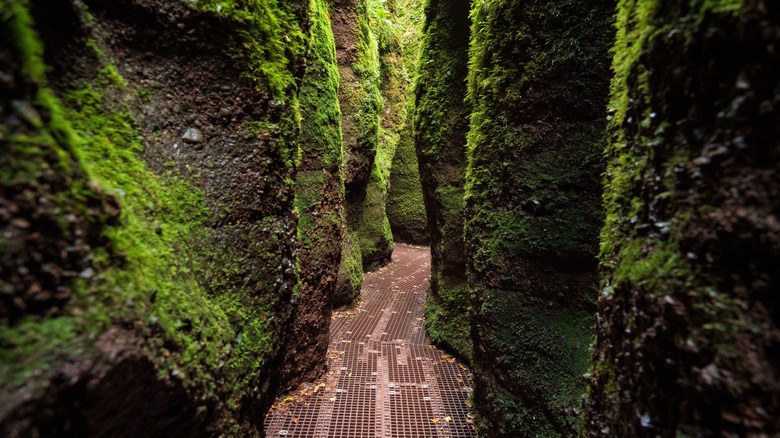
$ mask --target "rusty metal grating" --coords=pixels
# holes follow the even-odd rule
[[[430,275],[430,257],[428,248],[397,244],[391,265],[366,276],[360,304],[354,308],[334,313],[330,331],[329,370],[322,380],[302,387],[296,392],[280,398],[266,419],[266,436],[271,437],[351,438],[477,437],[472,423],[473,413],[468,404],[472,383],[468,369],[452,357],[430,345],[424,330],[423,305]]]

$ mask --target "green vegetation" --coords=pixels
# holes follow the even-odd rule
[[[385,212],[387,198],[388,176],[391,158],[390,153],[383,143],[377,153],[372,172],[366,188],[366,196],[360,210],[360,222],[358,226],[358,236],[361,256],[364,269],[370,268],[372,264],[388,261],[393,249],[393,237],[389,221]]]
[[[482,321],[485,325],[494,323],[495,331],[480,330],[488,336],[482,339],[482,347],[501,353],[492,358],[493,368],[503,370],[499,379],[494,380],[484,379],[480,391],[485,391],[486,403],[481,406],[481,415],[490,415],[490,429],[481,424],[482,432],[497,436],[561,436],[561,430],[577,431],[578,419],[575,414],[582,400],[577,395],[582,394],[586,374],[590,368],[589,348],[592,337],[593,316],[576,309],[561,309],[543,308],[518,300],[516,291],[496,289],[491,289],[491,300],[482,313],[489,318]],[[553,418],[541,415],[542,410],[536,405],[534,399],[542,394],[549,398],[548,402],[558,412],[570,413]],[[514,382],[522,382],[525,392],[517,394]]]
[[[472,355],[472,346],[467,325],[470,320],[471,300],[464,290],[466,265],[466,257],[463,250],[463,190],[466,161],[466,138],[470,106],[465,102],[469,36],[468,31],[468,1],[427,1],[425,7],[425,20],[415,87],[416,104],[414,124],[414,137],[430,234],[432,257],[432,284],[426,307],[426,329],[434,340],[452,348],[458,356],[469,359]]]
[[[296,207],[300,214],[298,233],[305,249],[314,250],[326,243],[324,237],[315,232],[320,225],[338,224],[343,214],[340,203],[343,193],[341,115],[337,94],[339,86],[339,77],[327,6],[322,0],[311,0],[311,42],[308,52],[309,64],[300,92],[301,112],[303,117],[299,141],[302,159],[297,180]],[[311,263],[318,264],[319,257],[314,257]]]
[[[600,172],[604,138],[603,108],[606,101],[612,8],[609,0],[586,4],[576,1],[527,2],[514,0],[503,2],[479,2],[473,3],[468,88],[468,100],[473,106],[468,137],[468,165],[464,197],[468,214],[465,221],[466,252],[470,254],[469,283],[474,295],[475,350],[482,353],[474,361],[479,431],[487,436],[571,436],[577,429],[577,410],[587,383],[580,377],[588,371],[588,344],[592,334],[596,273],[597,235],[602,222]]]
[[[240,37],[240,44],[230,49],[232,53],[245,67],[244,75],[255,82],[258,88],[268,90],[275,99],[288,99],[295,95],[289,92],[296,89],[296,79],[289,67],[301,53],[305,52],[306,40],[294,11],[297,2],[289,2],[274,0],[195,0],[195,6],[200,10],[213,13],[235,26]]]
[[[285,333],[289,340],[285,350],[284,367],[289,386],[296,386],[303,382],[318,379],[326,364],[327,336],[344,235],[344,190],[341,123],[342,116],[338,99],[339,79],[333,33],[325,0],[311,0],[309,17],[311,22],[306,72],[301,83],[300,96],[302,120],[301,133],[299,139],[300,161],[296,178],[295,207],[299,214],[298,225],[298,242],[301,277],[301,292],[293,312],[293,323]]]
[[[343,114],[343,140],[345,152],[346,214],[348,238],[345,243],[339,275],[338,302],[345,303],[358,296],[364,270],[389,261],[393,246],[393,238],[385,211],[387,199],[389,169],[396,145],[394,122],[386,123],[386,114],[393,118],[398,99],[392,93],[387,95],[388,83],[381,81],[387,73],[386,63],[388,51],[398,50],[392,17],[381,0],[359,0],[355,6],[356,19],[345,10],[334,11],[343,15],[337,26],[347,26],[341,31],[342,45],[355,45],[354,53],[344,55],[345,65],[340,65],[341,83],[339,97]],[[350,36],[343,36],[346,29]]]
[[[362,246],[370,251],[389,247],[390,242],[383,242],[383,233],[371,233],[374,229],[360,230],[365,209],[378,209],[370,215],[382,217],[384,205],[364,205],[375,165],[375,159],[379,145],[380,114],[383,104],[380,88],[379,44],[375,30],[372,26],[372,16],[378,18],[380,3],[375,0],[359,0],[351,11],[348,6],[331,12],[339,16],[334,25],[342,28],[337,33],[342,40],[337,40],[336,45],[355,47],[352,51],[343,53],[339,67],[340,77],[339,100],[343,116],[342,122],[346,195],[345,211],[347,231],[343,246],[336,297],[336,303],[343,304],[350,302],[359,295],[363,274],[363,267],[382,259],[382,252],[370,254],[374,259],[363,259]],[[383,187],[374,187],[373,199],[382,195]],[[381,182],[374,177],[374,184]]]
[[[379,142],[379,114],[383,105],[380,89],[380,70],[378,41],[370,19],[370,12],[381,6],[377,4],[377,0],[359,0],[356,7],[357,18],[356,29],[356,53],[354,61],[350,66],[357,79],[359,87],[351,98],[357,103],[355,112],[350,115],[355,124],[354,139],[348,142],[355,144],[370,157],[369,163],[373,161]]]
[[[159,174],[150,171],[140,156],[144,139],[128,103],[145,95],[130,89],[110,58],[101,55],[102,67],[94,78],[86,78],[79,87],[56,97],[47,84],[41,49],[24,0],[2,5],[3,35],[19,60],[18,70],[31,84],[32,94],[26,97],[44,118],[35,122],[35,135],[1,129],[10,146],[3,158],[2,185],[9,190],[29,186],[41,192],[62,189],[54,194],[59,214],[63,217],[63,238],[74,239],[64,219],[68,211],[78,216],[90,215],[96,199],[115,197],[121,207],[121,216],[114,222],[103,216],[92,216],[97,225],[103,224],[103,245],[92,247],[92,268],[74,282],[72,297],[61,316],[28,316],[17,324],[0,326],[2,392],[12,391],[28,377],[95,353],[94,340],[112,326],[132,327],[134,334],[146,339],[145,352],[154,361],[160,378],[181,380],[188,390],[207,403],[223,402],[227,409],[219,412],[221,427],[238,432],[239,411],[280,341],[273,336],[278,324],[275,313],[277,277],[247,260],[247,253],[222,241],[207,224],[210,216],[203,194],[192,182],[194,175],[183,175],[172,169]],[[299,58],[304,38],[295,15],[275,2],[223,2],[200,2],[199,6],[220,16],[240,35],[241,45],[230,48],[235,59],[246,63],[245,73],[261,89],[266,89],[283,102],[285,110],[281,148],[288,162],[296,155],[289,138],[297,132],[296,83],[289,65]],[[281,224],[275,217],[264,217],[255,225],[269,230],[267,241],[252,243],[258,259],[266,265],[277,265],[280,248],[287,246]],[[52,164],[62,177],[62,187],[54,188],[39,184]],[[295,295],[296,283],[283,286]]]
[[[390,111],[398,117],[389,134],[392,141],[397,145],[392,159],[386,212],[395,238],[407,242],[418,244],[426,244],[429,240],[425,208],[414,141],[414,123],[415,101],[413,81],[416,75],[422,31],[423,11],[422,2],[410,0],[396,0],[393,11],[396,29],[395,36],[400,46],[400,57],[397,52],[392,56],[384,55],[383,60],[383,88],[388,89],[385,93],[385,102],[396,102]]]
[[[453,352],[469,363],[473,361],[473,347],[471,339],[471,325],[469,308],[470,298],[470,292],[466,283],[460,286],[448,284],[440,279],[439,284],[446,284],[446,289],[440,290],[439,298],[435,299],[432,294],[427,294],[425,306],[426,330],[432,342]]]
[[[599,326],[592,385],[586,413],[587,430],[609,429],[615,436],[651,433],[663,436],[694,436],[770,434],[778,429],[777,421],[763,419],[754,424],[728,418],[746,418],[757,406],[771,418],[777,417],[778,405],[755,378],[767,370],[754,352],[778,331],[775,323],[751,309],[763,306],[775,271],[777,252],[769,247],[763,224],[736,220],[740,210],[763,217],[777,205],[746,195],[756,183],[762,193],[771,193],[777,182],[765,174],[768,168],[755,163],[776,155],[776,142],[764,140],[776,134],[777,107],[762,107],[753,97],[777,88],[777,77],[764,69],[775,57],[776,33],[765,33],[777,24],[771,13],[756,3],[730,0],[698,0],[670,8],[658,1],[622,0],[618,6],[609,115],[604,202],[607,220],[601,231],[600,261],[603,272],[599,307],[604,323]],[[729,237],[739,221],[739,237]],[[697,77],[696,84],[684,82],[685,77]],[[740,195],[726,193],[733,187],[739,187]],[[714,380],[706,373],[717,370]],[[641,422],[634,413],[644,412]]]

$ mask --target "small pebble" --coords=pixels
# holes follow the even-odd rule
[[[181,139],[189,143],[204,143],[204,137],[202,133],[199,129],[195,128],[188,128],[181,137]]]

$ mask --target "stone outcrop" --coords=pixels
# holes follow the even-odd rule
[[[383,57],[382,67],[383,77],[383,93],[386,105],[382,122],[383,130],[387,139],[394,144],[394,152],[390,166],[389,184],[386,208],[387,215],[394,239],[412,244],[429,244],[427,221],[414,140],[414,124],[415,102],[413,79],[417,73],[422,25],[419,21],[423,8],[422,2],[415,0],[396,0],[387,6],[393,18],[392,44],[386,44],[388,53]],[[392,102],[392,106],[388,106],[387,101]]]
[[[223,434],[261,436],[263,415],[284,382],[280,365],[287,342],[298,281],[294,203],[298,124],[297,85],[304,71],[308,1],[238,3],[230,1],[171,2],[152,0],[98,0],[53,2],[12,0],[0,2],[0,60],[2,169],[0,199],[1,257],[0,434],[4,436],[103,436]]]
[[[777,55],[780,23],[780,5],[767,1],[696,1],[675,5],[654,1],[622,1],[618,9],[618,28],[611,99],[605,203],[607,218],[601,241],[601,262],[604,272],[598,304],[597,342],[585,426],[589,436],[773,436],[780,434],[778,281],[780,256],[779,202],[780,66]]]
[[[340,80],[339,97],[342,113],[342,130],[343,134],[346,228],[341,261],[333,305],[349,304],[359,295],[364,270],[372,265],[387,262],[392,251],[392,238],[384,211],[384,200],[386,188],[382,186],[382,174],[376,162],[378,152],[380,123],[379,116],[383,103],[380,88],[380,71],[378,41],[369,19],[370,8],[374,7],[373,0],[340,0],[331,2],[331,20],[335,42]]]
[[[296,208],[300,216],[298,222],[298,234],[301,286],[295,309],[291,331],[286,334],[290,339],[284,364],[289,376],[285,381],[288,386],[313,381],[325,372],[331,303],[335,290],[344,234],[344,191],[341,125],[341,113],[338,98],[339,80],[334,41],[325,0],[314,0],[310,14],[311,32],[307,54],[307,69],[300,87],[301,134],[299,138],[300,160],[296,181]]]
[[[469,334],[469,302],[465,276],[467,259],[463,249],[463,192],[466,163],[466,139],[470,106],[465,103],[469,37],[469,2],[465,0],[430,0],[425,5],[425,20],[416,87],[415,142],[429,231],[432,257],[432,274],[431,289],[426,306],[426,329],[434,342],[448,347],[460,356],[469,359],[472,348]]]
[[[495,437],[541,436],[575,436],[581,400],[586,386],[595,310],[598,235],[603,219],[601,204],[601,158],[605,143],[604,114],[608,94],[609,72],[608,49],[612,42],[613,1],[532,1],[513,0],[502,2],[473,2],[468,100],[473,107],[468,138],[468,168],[466,176],[465,240],[474,310],[472,334],[474,345],[475,406],[481,435]]]

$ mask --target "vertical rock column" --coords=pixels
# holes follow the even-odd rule
[[[0,202],[0,417],[0,436],[261,436],[263,417],[284,382],[282,366],[298,289],[296,222],[294,206],[298,124],[298,84],[303,74],[308,0],[239,2],[137,0],[58,2],[16,0],[0,2]]]
[[[468,317],[469,302],[466,291],[466,261],[463,250],[463,188],[466,163],[466,136],[468,128],[469,105],[465,103],[468,56],[469,0],[431,0],[426,3],[423,36],[416,89],[415,141],[431,243],[432,263],[431,291],[426,304],[426,327],[433,341],[450,347],[463,357],[469,357],[471,352]]]
[[[396,37],[399,41],[400,50],[395,59],[395,66],[387,64],[387,71],[395,71],[393,78],[396,85],[398,103],[394,111],[401,116],[392,127],[397,145],[392,159],[386,211],[395,239],[414,244],[429,244],[425,206],[423,198],[414,140],[414,121],[415,103],[412,79],[416,76],[420,47],[423,5],[416,0],[396,0],[392,9],[393,16],[396,21]]]
[[[307,69],[300,88],[301,134],[299,141],[301,157],[296,182],[296,207],[300,215],[298,225],[299,256],[301,275],[301,288],[295,311],[292,331],[284,365],[290,374],[287,384],[293,386],[304,381],[312,381],[325,370],[330,318],[330,303],[334,294],[344,232],[344,185],[342,167],[341,113],[338,98],[339,80],[333,34],[331,28],[326,0],[311,0],[311,32],[307,57]]]
[[[598,338],[586,425],[589,436],[775,436],[780,434],[780,329],[780,281],[780,177],[780,65],[777,54],[780,37],[780,4],[768,1],[699,1],[674,4],[657,1],[621,1],[618,11],[618,29],[611,99],[606,196],[607,222],[602,234],[601,262],[605,271],[599,302]]]
[[[607,103],[609,71],[608,48],[612,41],[613,1],[487,1],[473,2],[470,55],[469,100],[473,106],[468,143],[468,169],[466,177],[466,215],[465,232],[469,262],[469,283],[474,295],[474,347],[475,401],[481,435],[495,437],[541,436],[571,436],[575,433],[581,396],[585,391],[594,314],[598,235],[602,221],[601,198],[601,158],[604,146],[604,109]]]
[[[347,230],[343,244],[342,258],[338,274],[337,289],[333,301],[335,305],[350,303],[359,294],[363,276],[363,270],[368,264],[363,260],[380,262],[389,259],[392,249],[392,241],[385,239],[385,235],[370,236],[360,230],[363,220],[369,182],[375,167],[379,130],[379,112],[383,106],[379,87],[380,79],[377,41],[369,23],[368,10],[368,0],[332,0],[331,5],[331,23],[336,45],[336,53],[340,78],[339,99],[342,112],[345,194],[345,210]],[[381,215],[376,215],[384,219],[384,203],[381,203]],[[363,248],[372,254],[363,255]]]

